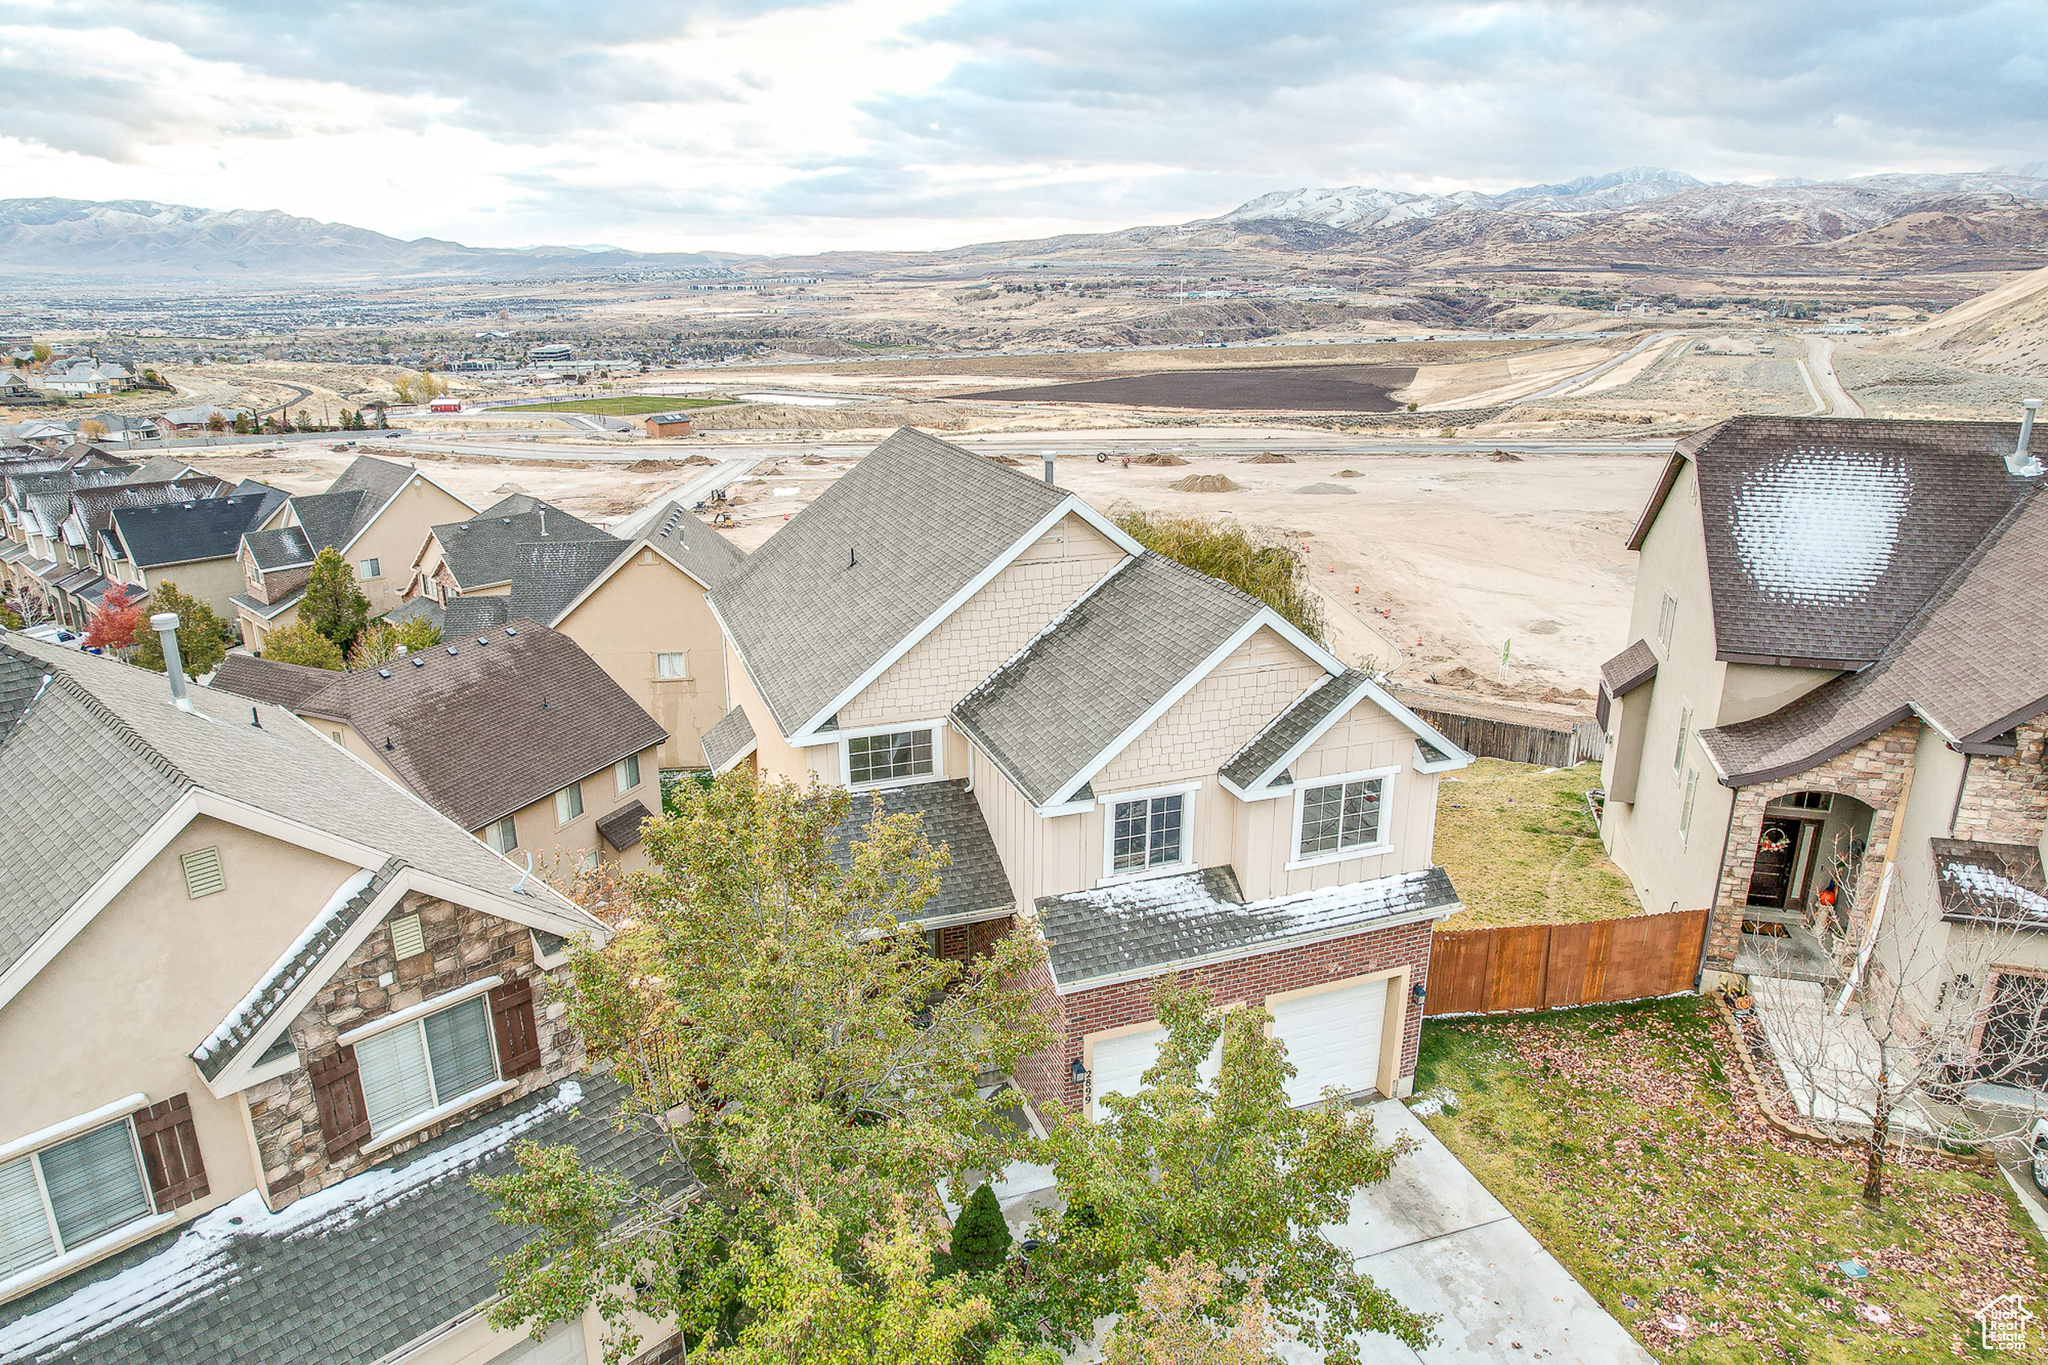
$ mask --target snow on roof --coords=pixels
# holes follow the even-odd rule
[[[377,869],[362,869],[345,880],[312,921],[191,1056],[202,1063],[239,1036],[247,1037],[242,1026],[259,1013],[265,1017],[277,1009],[319,958],[306,950],[332,930],[352,901],[377,876]]]
[[[1978,917],[2037,922],[2048,926],[2048,896],[1979,863],[1943,858],[1939,864],[1941,877],[1975,909]]]
[[[1734,495],[1729,524],[1744,570],[1765,593],[1808,603],[1860,597],[1886,573],[1898,542],[1902,519],[1912,499],[1913,481],[1903,462],[1874,454],[1796,450],[1745,477]]]

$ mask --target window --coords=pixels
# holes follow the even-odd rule
[[[1298,858],[1311,859],[1380,846],[1385,843],[1384,799],[1386,779],[1383,775],[1351,779],[1308,788],[1301,793]]]
[[[629,756],[615,764],[614,772],[617,791],[622,794],[638,786],[641,780],[640,757],[636,754]]]
[[[155,1210],[143,1180],[129,1120],[123,1118],[0,1167],[0,1277],[9,1276],[71,1251],[134,1219],[152,1214]]]
[[[1689,769],[1686,774],[1678,830],[1682,840],[1688,835],[1690,822],[1692,816],[1698,777],[1697,769]]]
[[[453,1006],[365,1038],[353,1044],[372,1135],[380,1135],[496,1082],[498,1073],[487,1000],[480,994]]]
[[[1111,869],[1114,874],[1183,863],[1184,794],[1173,794],[1114,803]]]
[[[564,788],[555,795],[555,813],[558,824],[566,824],[583,813],[583,800],[580,783]]]
[[[855,786],[933,774],[933,731],[929,728],[849,739],[847,743],[848,785]]]
[[[656,654],[656,675],[658,679],[682,679],[688,677],[686,655],[681,652],[662,652]]]
[[[486,827],[485,842],[496,851],[502,854],[508,854],[519,846],[515,821],[513,817],[508,816]]]
[[[1687,740],[1690,730],[1691,708],[1685,707],[1681,709],[1673,762],[1673,773],[1677,774],[1683,770]]]
[[[1658,639],[1664,650],[1668,654],[1675,627],[1675,618],[1678,606],[1676,599],[1667,594],[1662,599],[1658,628]]]
[[[360,561],[358,577],[362,579],[372,579],[381,577],[381,562],[379,558],[372,557]]]
[[[1779,804],[1792,808],[1826,812],[1831,809],[1832,793],[1818,791],[1797,791],[1780,798]]]

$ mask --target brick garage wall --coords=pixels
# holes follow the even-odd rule
[[[1824,791],[1853,798],[1873,808],[1868,844],[1874,854],[1884,848],[1890,837],[1900,790],[1912,763],[1921,723],[1907,720],[1813,768],[1772,782],[1744,788],[1737,791],[1722,874],[1708,934],[1704,965],[1709,969],[1731,969],[1739,943],[1741,924],[1765,807],[1772,801],[1795,791]],[[1850,936],[1860,935],[1882,871],[1882,857],[1865,857],[1854,892]]]
[[[1014,915],[963,925],[949,926],[936,931],[938,957],[958,961],[965,961],[982,956],[1011,931],[1014,924]]]
[[[1955,822],[1953,838],[2029,845],[2037,843],[2048,818],[2048,770],[2044,770],[2044,742],[2048,736],[2039,720],[2018,726],[2018,752],[2012,757],[1972,756]]]
[[[1408,965],[1411,972],[1409,986],[1426,985],[1433,923],[1423,922],[1185,970],[1174,974],[1182,987],[1204,991],[1215,1005],[1242,1003],[1262,1005],[1269,996]],[[1041,965],[1026,984],[1038,997],[1060,1041],[1018,1068],[1017,1082],[1042,1106],[1057,1102],[1079,1112],[1086,1101],[1086,1087],[1071,1082],[1072,1063],[1080,1059],[1085,1036],[1154,1018],[1152,997],[1160,976],[1057,996],[1048,971]],[[1423,1011],[1410,1001],[1405,1011],[1399,1075],[1411,1076],[1415,1067]]]
[[[485,1111],[549,1085],[581,1069],[584,1059],[581,1040],[562,1022],[565,1009],[558,986],[566,982],[566,967],[544,972],[533,960],[531,935],[526,927],[414,892],[366,937],[288,1029],[302,1064],[297,1069],[244,1091],[270,1206],[276,1209],[401,1153]],[[542,1049],[542,1067],[518,1079],[519,1088],[496,1101],[423,1130],[366,1157],[359,1151],[328,1161],[308,1067],[339,1052],[338,1034],[492,975],[533,980],[535,1022]],[[400,963],[393,958],[388,918],[418,913],[428,951]],[[396,977],[389,987],[379,984],[386,973]]]

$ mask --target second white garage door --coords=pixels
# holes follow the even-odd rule
[[[1166,1034],[1165,1028],[1156,1026],[1137,1032],[1125,1033],[1115,1037],[1094,1039],[1092,1048],[1091,1103],[1111,1093],[1134,1095],[1140,1091],[1142,1074],[1154,1065]],[[1221,1038],[1198,1070],[1199,1080],[1212,1085],[1220,1071],[1221,1059]],[[1106,1111],[1096,1109],[1094,1117],[1106,1117]]]
[[[1378,1087],[1388,980],[1383,978],[1353,986],[1344,986],[1270,1003],[1275,1038],[1286,1044],[1287,1057],[1298,1073],[1285,1084],[1290,1103],[1300,1106],[1319,1099],[1326,1087],[1333,1086],[1347,1093]]]

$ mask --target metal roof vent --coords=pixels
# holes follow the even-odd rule
[[[2031,433],[2035,414],[2043,404],[2040,398],[2029,398],[2022,400],[2023,413],[2020,431],[2013,454],[2006,461],[2009,472],[2018,477],[2039,477],[2043,472],[2043,466],[2039,458],[2030,452]]]
[[[384,680],[389,680],[391,676],[390,670],[386,668],[381,668],[377,670],[378,676]]]
[[[489,640],[485,637],[477,637],[476,642],[478,646],[486,646],[489,644]],[[453,651],[451,648],[451,654]]]
[[[455,646],[450,645],[446,647],[447,654],[452,657],[457,655],[458,652]]]
[[[415,668],[423,668],[425,661],[423,657],[414,656],[411,661]]]
[[[508,626],[506,627],[505,632],[508,638],[516,637],[517,633],[516,629]]]

